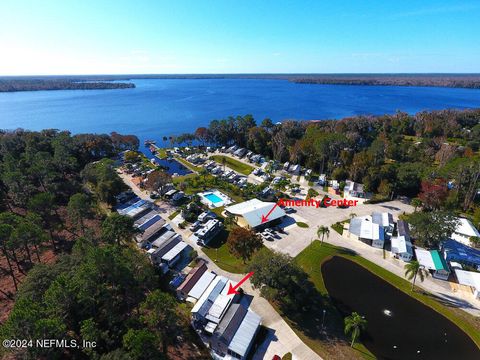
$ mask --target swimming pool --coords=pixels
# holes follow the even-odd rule
[[[215,204],[223,201],[220,197],[213,193],[208,193],[203,196],[212,202],[215,203]]]
[[[201,202],[208,206],[210,208],[216,208],[224,206],[229,204],[232,202],[230,198],[226,195],[216,189],[212,190],[211,190],[203,192],[198,194],[200,196]]]

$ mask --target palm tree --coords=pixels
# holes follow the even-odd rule
[[[223,156],[221,160],[221,162],[223,166],[223,171],[225,171],[225,167],[227,160],[225,156]]]
[[[350,216],[350,220],[351,220],[356,217],[357,217],[357,214],[352,212],[351,214],[350,212],[349,218]]]
[[[366,328],[367,324],[367,320],[362,316],[355,312],[348,316],[344,319],[344,331],[346,335],[350,334],[352,339],[351,346],[352,347],[362,331]]]
[[[317,228],[317,235],[320,239],[321,236],[321,243],[323,244],[324,237],[326,236],[327,238],[328,239],[330,231],[328,227],[322,225]]]
[[[419,277],[422,282],[424,281],[425,277],[426,277],[430,274],[428,272],[423,265],[422,265],[417,261],[411,261],[411,262],[407,264],[404,266],[405,272],[405,276],[408,280],[412,280],[413,278],[412,287],[411,291],[412,290],[413,292],[417,276]]]
[[[422,205],[422,201],[418,198],[413,198],[411,202],[411,205],[414,206],[414,212],[416,212],[418,207],[421,207]]]

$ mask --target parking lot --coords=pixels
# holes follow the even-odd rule
[[[295,256],[297,255],[314,240],[318,238],[316,233],[319,226],[330,226],[335,223],[349,219],[351,214],[358,216],[362,216],[370,214],[373,212],[391,212],[396,220],[401,213],[414,211],[412,207],[399,201],[390,201],[392,202],[377,204],[360,204],[347,208],[329,207],[325,208],[305,207],[295,207],[296,212],[288,215],[284,220],[281,226],[288,234],[280,234],[280,238],[273,241],[266,241],[265,244],[268,248]],[[309,227],[305,228],[300,227],[293,221],[306,223]],[[335,230],[330,229],[331,233]]]

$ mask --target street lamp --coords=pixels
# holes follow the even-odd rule
[[[322,326],[322,331],[324,328],[324,323],[325,319],[326,311],[327,310],[323,309],[323,313],[322,324],[321,328]]]
[[[218,248],[216,248],[216,255],[215,262],[218,262]]]

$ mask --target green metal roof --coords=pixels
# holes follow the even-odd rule
[[[431,250],[430,253],[435,266],[435,269],[438,270],[442,270],[449,271],[446,263],[442,256],[441,256],[437,250]]]

